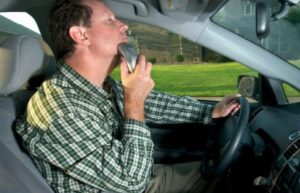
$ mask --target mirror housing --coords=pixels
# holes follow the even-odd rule
[[[242,96],[249,97],[258,101],[259,101],[259,79],[253,76],[247,75],[241,75],[238,77],[237,84],[237,89],[238,91]]]
[[[270,17],[268,7],[266,3],[264,2],[260,2],[256,3],[256,34],[257,38],[261,41],[262,40],[268,36],[270,31]]]
[[[300,3],[300,0],[281,0],[279,1],[281,5],[279,10],[275,13],[271,17],[273,21],[275,21],[282,18],[288,14],[290,7],[296,5]]]

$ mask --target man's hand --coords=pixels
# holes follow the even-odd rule
[[[139,55],[135,70],[130,74],[124,58],[121,58],[121,77],[122,83],[124,90],[124,96],[125,118],[133,119],[141,121],[144,121],[144,103],[147,97],[153,88],[155,83],[151,77],[152,64],[146,61],[146,59],[143,55]]]
[[[234,115],[240,108],[240,104],[239,104],[236,99],[241,95],[238,95],[234,96],[227,96],[222,99],[215,107],[212,114],[212,118],[220,118],[228,116],[229,114]]]

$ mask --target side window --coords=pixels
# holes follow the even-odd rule
[[[227,95],[237,93],[237,82],[238,76],[242,74],[249,75],[256,75],[256,73],[248,68],[228,58],[203,47],[180,36],[162,29],[156,27],[135,23],[136,22],[125,21],[129,27],[129,38],[131,43],[135,45],[139,53],[145,55],[148,60],[153,64],[152,76],[155,82],[155,90],[162,91],[181,96],[189,96],[206,99],[208,97],[213,100],[217,100]],[[113,73],[114,78],[119,79],[120,76],[119,67]]]
[[[35,21],[28,13],[24,12],[5,12],[0,14],[0,31],[3,32],[14,34],[24,34],[35,37],[40,37],[40,32],[37,25]]]
[[[300,102],[300,92],[294,88],[290,86],[289,85],[284,83],[283,86],[285,94],[289,103],[291,103]]]

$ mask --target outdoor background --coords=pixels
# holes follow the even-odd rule
[[[218,64],[220,63],[194,64],[182,64],[170,65],[166,64],[160,65],[153,65],[152,76],[155,82],[155,90],[162,91],[166,91],[170,93],[182,96],[205,97],[220,97],[231,94],[237,94],[237,77],[241,74],[256,75],[255,72],[245,67],[238,63],[231,62]],[[120,69],[118,68],[114,70],[112,76],[116,79],[120,80]]]
[[[256,73],[240,64],[232,61],[229,59],[221,55],[192,42],[180,36],[159,28],[135,23],[130,21],[125,21],[129,27],[128,36],[129,34],[130,43],[134,45],[139,53],[145,55],[148,60],[153,64],[152,76],[155,82],[155,90],[168,92],[174,94],[182,96],[205,97],[221,97],[228,94],[237,94],[236,83],[238,75],[243,74],[255,75]],[[112,75],[116,79],[120,80],[120,69],[116,68]]]

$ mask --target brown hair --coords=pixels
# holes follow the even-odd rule
[[[69,30],[71,26],[78,25],[82,25],[86,27],[90,27],[91,21],[92,9],[88,6],[83,4],[85,0],[55,0],[55,1],[51,8],[48,21],[48,28],[53,44],[54,48],[54,52],[57,58],[63,60],[69,57],[73,52],[75,47],[75,43],[69,35]]]

